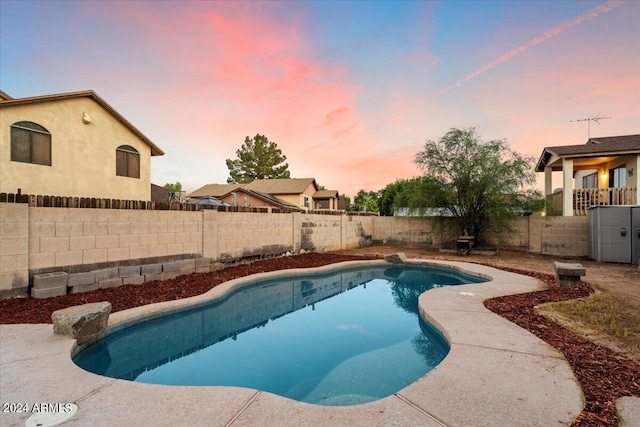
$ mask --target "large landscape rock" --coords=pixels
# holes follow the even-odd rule
[[[52,318],[55,334],[69,336],[76,339],[79,346],[91,341],[106,330],[108,321],[112,306],[110,302],[98,302],[65,308],[52,313]]]
[[[403,252],[399,252],[399,253],[390,254],[385,256],[385,261],[392,263],[396,263],[405,264],[408,260],[406,256]]]

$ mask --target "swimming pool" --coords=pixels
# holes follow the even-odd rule
[[[309,403],[340,406],[364,403],[390,395],[407,386],[435,367],[447,354],[449,347],[438,331],[419,317],[417,298],[423,291],[436,287],[485,281],[450,269],[416,266],[378,265],[338,270],[328,273],[262,280],[239,288],[205,305],[135,325],[109,335],[76,355],[73,361],[80,367],[101,375],[140,382],[174,385],[249,387]]]

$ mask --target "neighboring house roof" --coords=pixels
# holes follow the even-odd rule
[[[168,202],[169,200],[169,190],[168,190],[163,187],[159,186],[152,183],[151,186],[151,201],[154,202]]]
[[[107,111],[118,121],[130,130],[150,147],[152,156],[160,156],[165,153],[139,130],[119,113],[95,92],[91,90],[82,91],[48,95],[13,99],[4,92],[0,92],[0,107],[4,107],[46,102],[69,99],[86,97],[92,99]]]
[[[280,206],[287,209],[295,209],[299,210],[299,207],[286,202],[270,194],[246,189],[240,189],[246,191],[256,197],[272,203],[273,204]]]
[[[203,197],[195,198],[188,201],[186,202],[189,204],[199,205],[216,206],[230,206],[232,205],[212,196],[205,196]]]
[[[334,198],[339,199],[339,195],[337,190],[319,190],[314,193],[313,198],[314,199],[318,200],[319,199],[327,199]]]
[[[312,184],[315,191],[312,197],[317,200],[335,198],[340,200],[338,191],[334,190],[317,190],[318,186],[314,178],[302,178],[300,179],[271,179],[255,180],[247,184],[208,184],[188,194],[188,198],[194,198],[206,196],[211,196],[219,198],[224,198],[233,192],[244,192],[272,204],[289,209],[300,209],[300,207],[284,201],[276,196],[278,195],[301,194]]]
[[[219,198],[224,196],[230,193],[239,188],[243,187],[239,184],[208,184],[188,194],[187,197],[192,198],[207,196],[211,196]]]
[[[635,154],[640,154],[640,134],[635,135],[617,136],[610,137],[592,138],[588,140],[586,144],[549,147],[545,147],[541,156],[536,166],[536,172],[543,172],[546,166],[549,165],[551,160],[562,158],[569,158],[602,157]]]
[[[283,179],[263,179],[255,180],[250,183],[242,185],[243,187],[252,190],[270,194],[301,194],[307,189],[310,184],[314,184],[314,188],[317,192],[318,186],[314,178],[287,178]]]
[[[189,198],[194,199],[210,196],[222,199],[227,197],[234,192],[247,194],[271,204],[284,209],[300,209],[299,207],[286,202],[270,194],[258,191],[248,189],[243,184],[210,184],[204,186],[188,195]]]

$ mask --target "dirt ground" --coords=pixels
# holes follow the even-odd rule
[[[426,258],[470,262],[494,266],[526,270],[550,274],[554,274],[554,261],[567,262],[579,262],[586,268],[586,276],[581,279],[591,285],[597,285],[612,292],[626,297],[628,301],[640,310],[640,269],[636,266],[626,264],[606,263],[593,261],[583,257],[573,258],[567,258],[513,251],[500,251],[495,255],[477,255],[459,256],[455,253],[440,252],[434,249],[426,249],[383,246],[375,246],[358,249],[340,251],[336,252],[353,255],[381,255],[398,252],[404,252],[408,258]]]

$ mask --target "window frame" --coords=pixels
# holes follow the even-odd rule
[[[37,123],[29,121],[19,121],[14,123],[10,127],[10,160],[17,162],[45,166],[52,166],[52,136],[51,132],[41,125]],[[28,147],[17,146],[25,141],[18,141],[18,138],[14,131],[27,132],[27,143]],[[18,150],[28,148],[28,160],[21,159]],[[35,135],[46,137],[44,149],[36,149],[36,145],[44,144],[42,140],[36,140]],[[44,162],[39,158],[46,152]]]
[[[599,173],[595,172],[593,173],[582,177],[582,188],[598,188],[598,174]]]
[[[626,187],[626,175],[627,173],[626,168],[626,164],[610,169],[609,170],[609,188],[622,188]]]
[[[140,172],[141,167],[140,162],[140,154],[138,150],[131,146],[127,145],[122,145],[116,148],[116,154],[115,158],[116,168],[116,176],[140,179]]]

